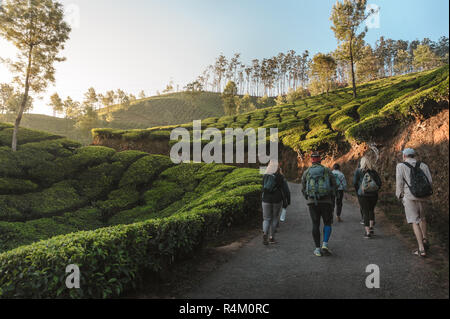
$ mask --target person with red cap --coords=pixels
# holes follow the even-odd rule
[[[321,164],[321,157],[319,153],[315,152],[311,155],[312,166],[307,169],[302,176],[302,192],[307,202],[312,222],[312,234],[315,245],[314,255],[319,257],[323,254],[330,256],[331,252],[328,246],[328,242],[332,232],[333,212],[333,207],[332,200],[336,193],[337,187],[336,180],[330,169],[322,165]],[[323,233],[323,239],[322,248],[320,244],[321,234],[320,230],[321,218],[322,218],[324,224]]]

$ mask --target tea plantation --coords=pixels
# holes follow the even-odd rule
[[[261,185],[261,177],[257,170],[222,165],[197,163],[173,164],[168,157],[136,151],[117,152],[110,148],[99,146],[82,147],[77,143],[52,134],[24,129],[19,130],[19,151],[12,153],[9,146],[12,132],[12,125],[0,123],[0,297],[86,297],[103,298],[121,295],[125,289],[133,288],[146,272],[158,272],[180,258],[198,249],[211,238],[232,225],[244,222],[258,214]],[[65,267],[70,264],[78,264],[81,272],[81,289],[67,289],[65,285]]]
[[[347,145],[353,142],[369,142],[381,137],[414,118],[426,116],[442,107],[439,102],[448,101],[449,77],[449,65],[429,71],[387,78],[366,83],[357,87],[358,98],[353,100],[351,88],[344,88],[332,92],[299,100],[294,103],[258,110],[241,115],[209,118],[202,121],[202,128],[214,127],[222,131],[226,128],[266,128],[277,127],[279,131],[279,138],[284,145],[296,151],[305,152],[313,150],[330,150],[342,143]],[[165,140],[169,143],[170,131],[177,126],[168,126],[141,130],[117,130],[106,128],[93,130],[94,139],[119,139],[127,142],[145,139],[154,140]],[[188,129],[192,129],[192,124],[179,125]]]

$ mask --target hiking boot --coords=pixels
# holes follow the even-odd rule
[[[269,238],[269,244],[275,244],[276,242],[274,237],[273,236]]]
[[[263,235],[263,243],[264,245],[268,245],[269,244],[268,240],[268,236],[267,235]]]
[[[337,221],[339,222],[343,222],[343,221],[340,216],[337,216]]]
[[[365,239],[371,239],[372,237],[373,236],[369,233],[365,233],[364,238]]]
[[[313,253],[314,253],[314,255],[318,257],[322,257],[322,253],[320,248],[316,248]]]
[[[374,228],[372,227],[370,227],[369,232],[371,236],[374,236]]]
[[[328,244],[323,243],[321,251],[322,251],[324,255],[328,256],[331,255],[331,252],[328,246]]]

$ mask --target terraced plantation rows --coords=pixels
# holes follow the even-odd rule
[[[448,101],[448,84],[449,68],[447,66],[434,70],[383,79],[358,86],[358,98],[353,100],[351,89],[346,88],[297,101],[293,104],[289,104],[263,109],[240,115],[210,118],[202,120],[202,129],[213,127],[222,130],[226,128],[266,128],[277,127],[279,131],[279,137],[282,143],[293,150],[301,152],[307,152],[311,150],[320,150],[329,151],[338,147],[355,142],[368,142],[383,138],[388,133],[392,134],[396,132],[395,128],[416,117],[422,117],[441,108],[440,102]],[[124,142],[133,142],[147,140],[169,141],[171,130],[176,127],[183,127],[192,130],[192,123],[175,126],[158,127],[142,130],[93,129],[95,143],[102,144],[106,140],[120,140]]]
[[[47,133],[21,129],[19,135],[20,146],[16,153],[11,152],[9,145],[12,129],[9,124],[0,124],[0,253],[0,297],[69,297],[95,297],[117,296],[138,283],[144,271],[158,272],[179,258],[202,246],[206,240],[233,225],[247,220],[255,215],[259,206],[261,178],[257,170],[221,165],[197,163],[174,165],[168,157],[136,151],[117,152],[110,148],[98,146],[81,147],[78,143]],[[65,289],[66,266],[71,263],[78,264],[82,272],[82,289],[71,290]]]

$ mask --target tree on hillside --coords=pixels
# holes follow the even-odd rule
[[[131,102],[135,102],[137,99],[135,95],[130,93],[129,96],[130,103]]]
[[[312,82],[317,82],[320,92],[324,92],[328,93],[333,87],[336,77],[336,63],[334,59],[330,54],[326,54],[318,53],[313,57],[311,65],[310,75],[312,79]]]
[[[445,36],[441,36],[443,37],[440,37],[436,45],[434,52],[441,58],[443,63],[449,63],[449,38]]]
[[[13,96],[15,91],[13,86],[6,83],[1,83],[0,86],[0,113],[3,114],[8,112],[8,104],[10,100]]]
[[[396,74],[404,74],[410,72],[411,72],[412,66],[412,58],[407,50],[399,50],[396,55],[394,62],[394,70]]]
[[[103,105],[103,106],[107,108],[107,113],[110,113],[110,106],[114,104],[115,96],[115,95],[114,91],[110,90],[111,91],[107,91],[104,96],[103,95],[101,101]]]
[[[357,95],[356,90],[356,83],[354,67],[354,47],[355,41],[362,40],[367,32],[367,28],[363,28],[365,30],[358,34],[358,31],[361,25],[370,15],[374,13],[373,9],[366,15],[366,8],[367,0],[343,0],[343,2],[336,2],[333,6],[332,13],[330,19],[334,25],[330,28],[333,30],[338,41],[348,44],[348,53],[347,58],[350,64],[352,82],[353,92],[353,96],[355,99]]]
[[[75,127],[81,131],[85,136],[89,136],[90,132],[93,128],[98,127],[99,123],[98,113],[95,111],[93,106],[89,104],[83,104],[83,107],[81,111],[76,118],[76,120]]]
[[[220,92],[221,88],[222,80],[226,72],[228,63],[226,58],[222,53],[216,60],[216,61],[213,67],[214,74],[215,76],[216,92]]]
[[[292,104],[294,104],[294,102],[300,99],[304,98],[308,96],[308,92],[303,87],[299,86],[295,91],[293,88],[289,88],[286,97],[286,102]]]
[[[141,90],[138,96],[140,98],[138,99],[142,99],[146,98],[146,94],[145,94],[144,90]]]
[[[96,106],[99,100],[96,92],[94,88],[92,87],[88,89],[88,90],[85,94],[84,104],[85,104],[92,107],[94,109],[96,109]]]
[[[82,113],[81,107],[80,103],[74,100],[69,96],[68,96],[64,102],[63,106],[64,108],[64,115],[66,119],[76,120]]]
[[[286,104],[286,96],[285,96],[281,94],[279,94],[275,100],[276,105],[281,105]]]
[[[339,76],[339,82],[344,83],[352,83],[352,76],[351,67],[349,64],[349,60],[348,55],[350,43],[348,42],[342,42],[331,55],[334,58],[337,65],[336,70],[338,73],[338,66],[341,73]],[[353,55],[353,63],[355,71],[355,80],[357,81],[357,65],[361,60],[364,56],[364,52],[365,42],[362,38],[358,38],[353,41],[352,47]]]
[[[442,60],[431,50],[430,46],[426,45],[419,45],[413,52],[414,57],[413,60],[413,64],[416,69],[420,71],[425,70],[431,69],[439,66],[442,64]]]
[[[234,81],[229,81],[226,86],[222,94],[223,105],[225,114],[228,115],[232,115],[236,114],[237,108],[236,101],[237,91],[237,87]]]
[[[19,53],[16,61],[6,60],[12,72],[16,74],[15,81],[23,90],[22,99],[15,122],[12,140],[12,150],[17,151],[17,134],[30,94],[43,92],[49,84],[55,81],[54,76],[55,72],[54,63],[64,61],[62,57],[58,56],[59,52],[64,49],[64,44],[69,37],[70,27],[64,20],[64,13],[63,6],[58,2],[51,0],[8,0],[2,2],[0,13],[0,35],[15,45]]]
[[[356,74],[358,82],[364,82],[371,81],[377,79],[380,67],[378,63],[378,60],[370,45],[366,45],[362,50],[360,58],[356,64]]]
[[[198,93],[203,91],[203,84],[198,80],[191,82],[187,84],[184,88],[187,92],[192,93]]]
[[[125,99],[126,95],[125,91],[124,91],[121,89],[117,89],[115,95],[117,105],[118,104],[122,104],[123,100]]]
[[[168,85],[166,85],[166,88],[161,92],[165,94],[167,93],[170,93],[174,91],[173,81],[170,81]]]
[[[252,104],[251,98],[249,94],[245,94],[242,98],[239,99],[238,97],[237,102],[237,112],[235,113],[239,114],[246,113],[257,109],[253,102]]]
[[[21,109],[23,98],[23,94],[15,90],[8,100],[6,104],[6,113],[17,115]],[[32,109],[33,105],[33,97],[29,96],[27,99],[26,105],[23,108],[23,113],[26,113]]]
[[[50,97],[50,101],[49,106],[51,106],[53,110],[53,116],[57,116],[55,115],[60,114],[64,113],[64,104],[62,100],[58,94],[56,93],[55,93]]]
[[[262,97],[258,98],[257,101],[258,107],[267,107],[274,106],[274,104],[267,94]]]

